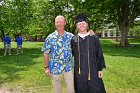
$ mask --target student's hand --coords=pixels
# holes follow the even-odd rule
[[[102,78],[103,74],[103,72],[102,71],[98,71],[98,77],[101,78]]]
[[[50,71],[49,68],[45,68],[45,73],[47,77],[48,77],[52,76],[50,75]]]
[[[95,34],[93,30],[89,30],[90,36],[96,35]]]

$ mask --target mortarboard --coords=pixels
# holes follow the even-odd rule
[[[87,15],[86,15],[82,13],[83,14],[79,14],[75,17],[76,23],[81,22],[83,21],[88,22],[88,18]]]

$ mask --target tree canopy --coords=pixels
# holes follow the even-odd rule
[[[39,36],[43,38],[55,30],[54,21],[55,17],[58,15],[63,15],[65,16],[67,21],[66,30],[70,32],[75,33],[75,23],[73,19],[77,14],[82,13],[86,13],[89,17],[90,25],[90,29],[92,29],[96,31],[101,30],[103,30],[103,27],[110,23],[114,25],[114,27],[119,27],[119,31],[121,32],[121,37],[120,44],[121,46],[125,46],[129,45],[128,41],[128,37],[129,29],[133,29],[134,25],[135,25],[136,21],[135,19],[139,17],[140,15],[140,1],[138,0],[1,0],[0,3],[0,37],[3,38],[3,37],[6,33],[10,33],[14,36],[18,35],[16,34],[21,34],[27,37],[30,36],[35,38]],[[138,26],[137,31],[140,31]],[[134,28],[135,31],[136,29],[137,28]]]

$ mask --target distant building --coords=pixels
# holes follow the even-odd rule
[[[101,34],[102,34],[102,37],[106,37],[113,38],[114,37],[115,39],[116,36],[120,37],[120,35],[121,37],[120,32],[116,32],[116,29],[104,29]]]
[[[110,38],[121,37],[121,35],[120,31],[117,32],[115,28],[113,29],[104,29],[101,31],[94,32],[100,37],[106,38]],[[139,34],[139,33],[135,31],[131,31],[131,29],[128,34],[128,38],[134,38],[138,36]]]

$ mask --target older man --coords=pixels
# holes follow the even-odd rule
[[[55,17],[55,25],[56,29],[55,32],[51,33],[46,39],[42,50],[44,53],[44,54],[45,72],[47,76],[51,76],[52,78],[52,82],[54,93],[62,93],[62,77],[63,75],[66,83],[67,90],[67,93],[75,93],[74,90],[74,84],[73,67],[72,57],[71,48],[71,40],[73,36],[74,35],[70,33],[65,31],[66,20],[65,20],[64,16],[60,16],[62,15]]]

